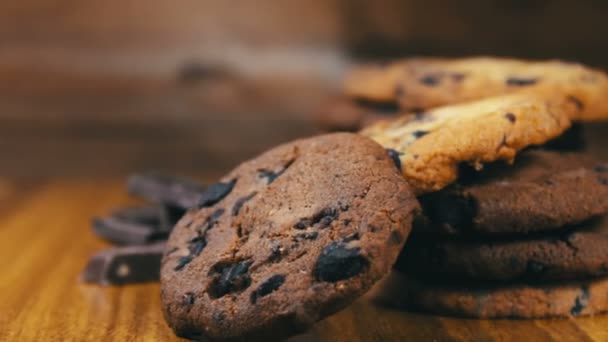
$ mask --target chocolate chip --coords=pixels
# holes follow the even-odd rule
[[[577,316],[581,314],[588,304],[589,300],[590,294],[588,286],[585,285],[581,287],[581,293],[580,295],[576,297],[574,306],[571,308],[570,312],[573,316]]]
[[[538,79],[534,78],[521,78],[511,77],[513,78],[509,78],[506,80],[506,84],[510,86],[525,86],[532,85],[538,82]]]
[[[608,185],[608,178],[602,177],[600,177],[598,178],[600,183],[603,185]]]
[[[608,172],[608,165],[599,165],[595,167],[592,169],[596,172],[600,173],[604,173]]]
[[[259,176],[261,178],[266,178],[267,180],[267,184],[271,184],[273,182],[287,170],[295,160],[296,159],[292,159],[287,162],[281,169],[275,172],[275,171],[270,170],[266,169],[262,169],[258,170]]]
[[[234,216],[238,215],[239,212],[243,205],[250,200],[256,195],[257,195],[257,192],[254,192],[250,194],[240,198],[236,201],[232,209],[232,216]]]
[[[287,278],[283,275],[273,275],[265,281],[255,290],[251,293],[250,300],[252,304],[255,304],[259,298],[266,296],[279,289],[284,283]]]
[[[318,236],[318,232],[314,231],[312,232],[300,233],[295,236],[296,240],[313,240],[317,239]]]
[[[570,95],[568,95],[567,98],[567,100],[573,103],[577,108],[580,111],[584,109],[584,103],[578,98],[574,96]]]
[[[193,293],[189,292],[183,295],[182,302],[184,305],[190,305],[194,304],[195,300],[195,297]]]
[[[398,245],[402,243],[404,238],[403,239],[403,235],[400,232],[396,231],[392,231],[389,237],[389,241],[391,244]]]
[[[215,273],[216,275],[209,287],[208,290],[210,297],[215,299],[220,298],[228,294],[242,291],[251,285],[251,279],[248,272],[250,267],[253,262],[249,260],[246,260],[235,263],[217,263],[212,269],[210,273]]]
[[[317,225],[318,225],[318,228],[325,228],[329,226],[339,215],[338,210],[331,208],[325,208],[316,214],[311,218],[303,218],[294,225],[294,228],[300,230]]]
[[[402,167],[401,162],[399,156],[400,158],[401,153],[393,149],[388,148],[386,150],[388,154],[399,171],[403,170],[400,168]]]
[[[199,200],[199,207],[208,207],[213,205],[219,202],[229,194],[232,190],[238,179],[233,179],[227,183],[219,182],[209,186],[201,196]]]
[[[188,264],[193,260],[193,257],[189,255],[187,256],[183,256],[179,257],[176,265],[174,269],[175,271],[179,271],[181,270]]]
[[[420,81],[421,83],[427,86],[435,86],[439,84],[443,75],[441,74],[428,74],[421,78]]]
[[[297,222],[294,226],[295,229],[302,230],[312,226],[312,220],[307,218],[304,218]]]
[[[206,246],[207,244],[206,237],[204,236],[198,236],[190,240],[189,246],[188,246],[190,254],[191,257],[198,256],[199,256],[202,251]]]
[[[505,118],[507,118],[510,122],[515,123],[517,118],[516,117],[513,113],[507,113],[506,115],[505,113]]]
[[[428,134],[430,132],[426,131],[419,130],[415,131],[411,134],[417,139],[418,139]]]
[[[361,255],[359,248],[348,248],[343,244],[338,242],[334,242],[323,249],[322,253],[317,260],[313,270],[313,275],[317,281],[331,282],[335,282],[356,276],[362,272],[369,264],[368,260]]]

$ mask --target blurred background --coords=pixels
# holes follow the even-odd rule
[[[122,175],[134,170],[151,169],[190,174],[220,175],[240,161],[276,144],[318,132],[311,116],[330,94],[339,90],[342,75],[358,62],[416,55],[462,56],[483,54],[532,58],[559,58],[583,62],[601,68],[608,67],[607,15],[608,1],[524,0],[474,0],[452,1],[426,0],[254,0],[185,0],[175,1],[91,0],[67,1],[18,0],[0,3],[0,175],[13,178],[62,177],[100,177]]]

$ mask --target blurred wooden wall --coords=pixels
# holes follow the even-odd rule
[[[135,169],[154,168],[172,171],[221,173],[237,162],[275,144],[316,132],[309,115],[338,85],[341,77],[353,61],[425,54],[446,55],[492,54],[538,58],[567,58],[602,67],[608,66],[604,19],[608,13],[608,1],[526,0],[403,1],[389,0],[244,0],[116,1],[21,0],[0,2],[0,145],[1,175],[34,177],[42,175],[79,176],[121,174]]]

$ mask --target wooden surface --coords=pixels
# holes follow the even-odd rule
[[[159,285],[154,284],[109,288],[86,285],[79,282],[79,274],[89,256],[107,245],[94,237],[89,228],[90,216],[106,213],[114,207],[132,202],[124,192],[124,178],[63,179],[59,178],[26,182],[0,178],[0,258],[2,265],[0,276],[0,341],[173,341],[178,340],[164,322],[159,306]],[[306,334],[295,337],[291,341],[385,341],[400,340],[423,341],[548,341],[553,340],[576,341],[608,341],[608,316],[570,320],[514,321],[481,321],[446,318],[409,313],[400,308],[399,299],[401,278],[393,274],[369,294],[338,314],[319,323]],[[608,158],[606,148],[606,125],[597,125],[587,130],[592,142],[589,149]]]

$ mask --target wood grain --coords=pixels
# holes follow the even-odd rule
[[[0,258],[2,265],[0,276],[0,341],[179,341],[164,322],[160,309],[158,284],[153,284],[108,288],[86,285],[79,282],[79,274],[89,256],[107,245],[94,237],[89,228],[90,216],[106,212],[118,205],[134,202],[124,193],[123,178],[88,180],[53,180],[24,184],[0,179]],[[403,279],[393,273],[369,294],[345,310],[319,323],[306,334],[294,337],[291,341],[387,341],[400,340],[423,341],[608,341],[608,316],[570,320],[510,321],[487,321],[465,320],[409,313],[400,308],[400,289]]]

